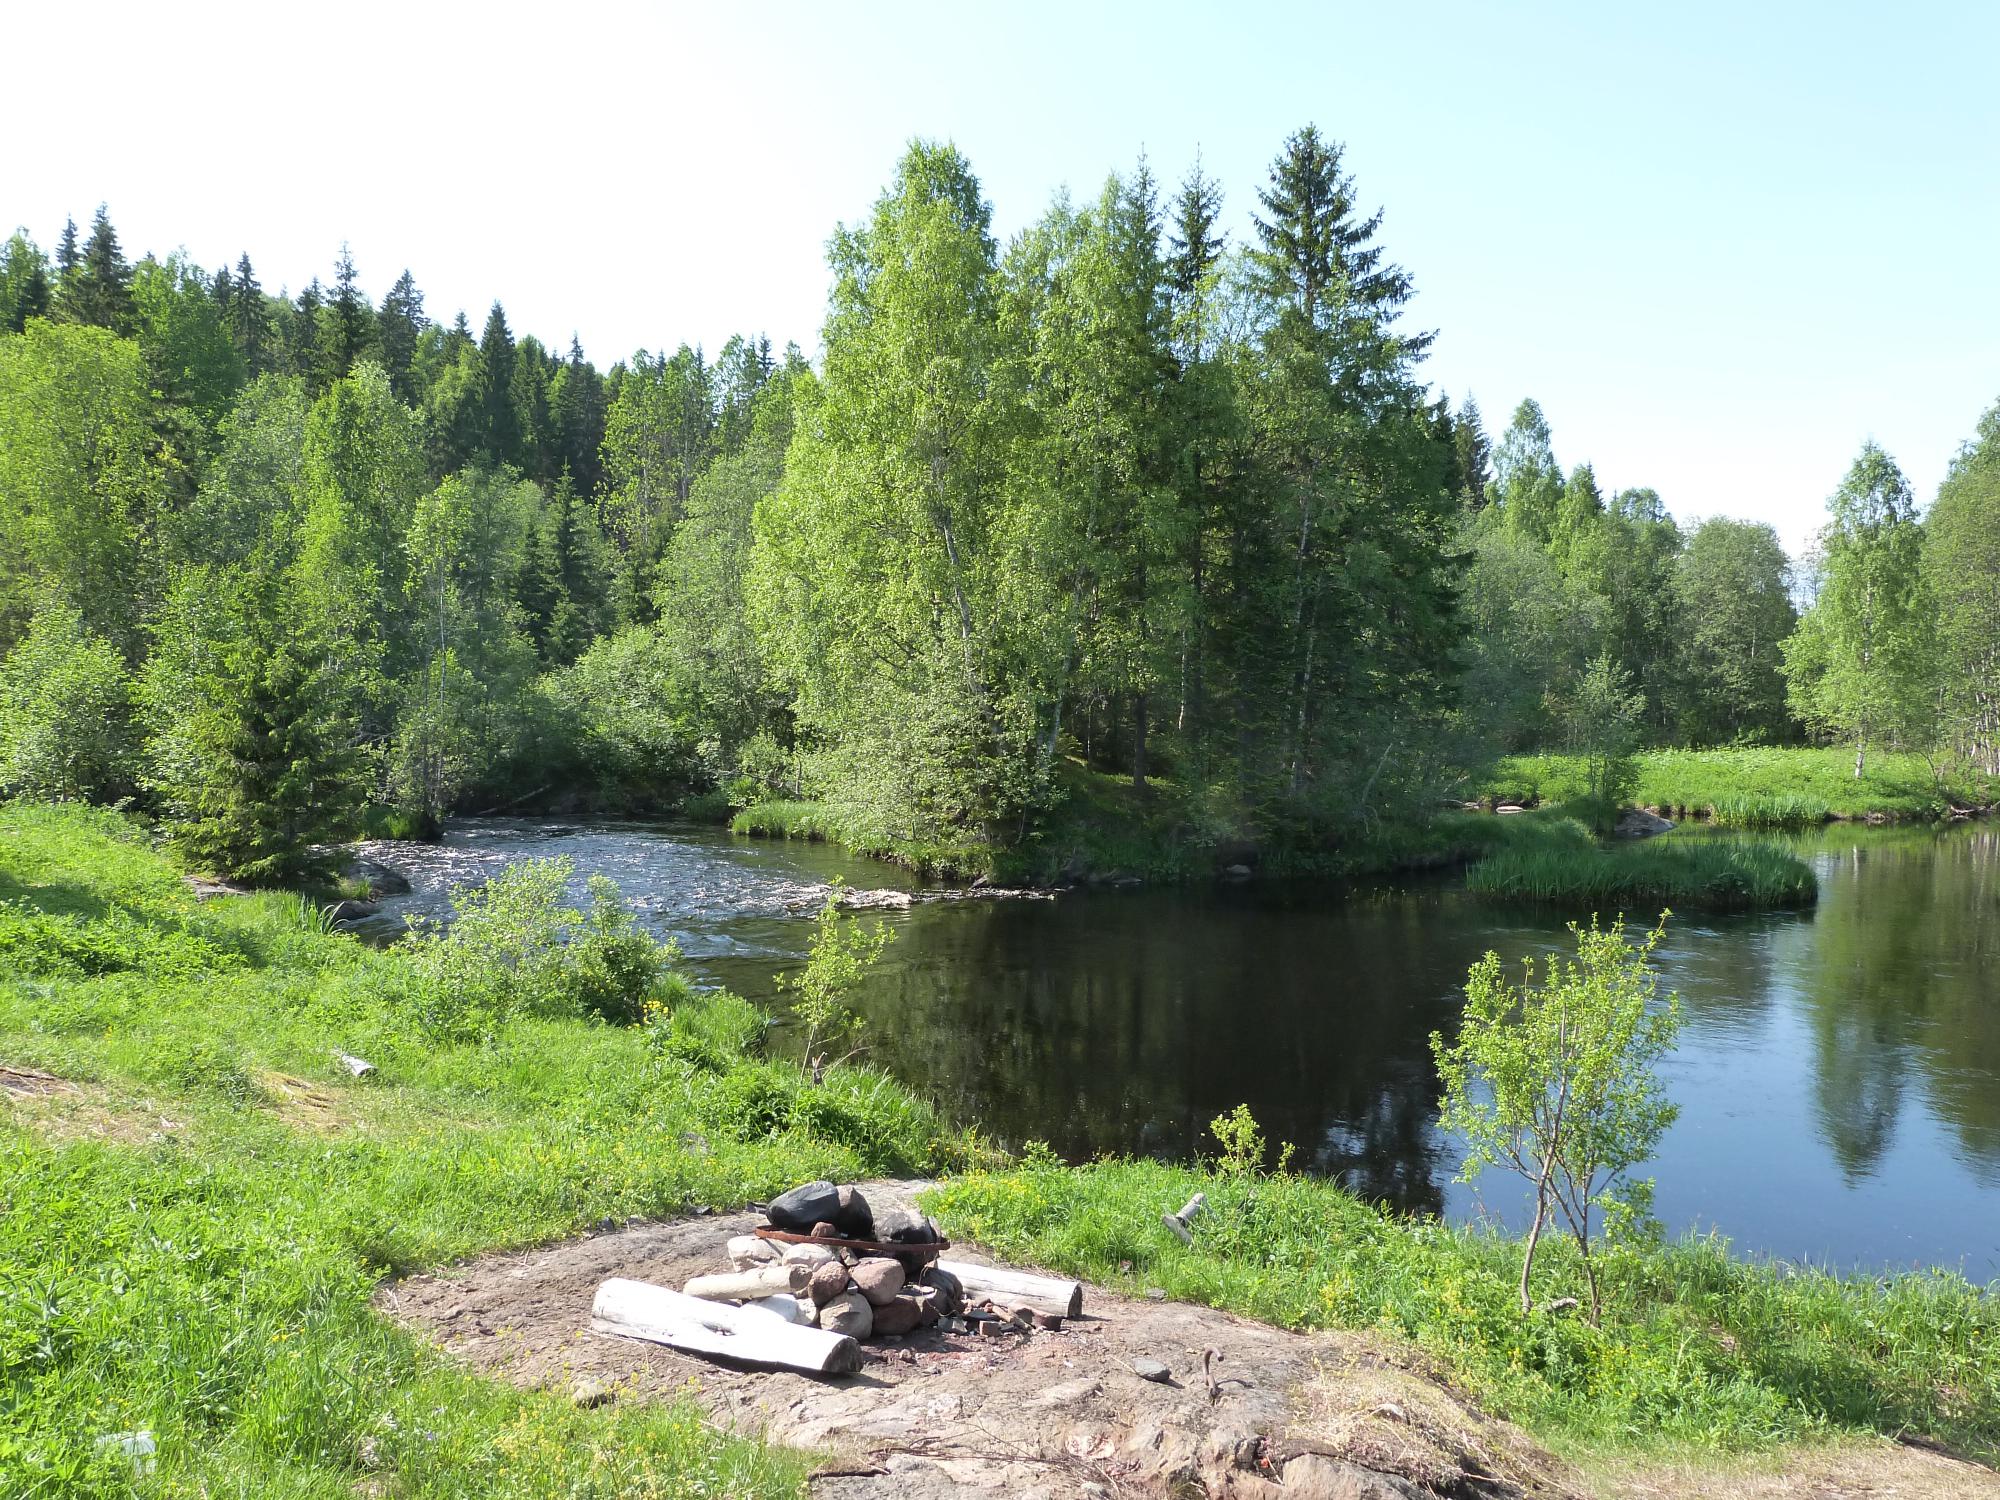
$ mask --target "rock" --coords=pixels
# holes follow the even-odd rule
[[[1515,804],[1500,804],[1494,810],[1496,814],[1506,815],[1521,814],[1527,811],[1525,807]]]
[[[752,1269],[781,1259],[779,1248],[771,1242],[757,1238],[753,1235],[733,1236],[727,1243],[727,1252],[737,1270]]]
[[[842,1237],[834,1224],[830,1221],[821,1221],[813,1225],[810,1233],[814,1239],[823,1240],[830,1240]]]
[[[1424,1500],[1426,1492],[1393,1475],[1318,1454],[1300,1454],[1283,1466],[1282,1493],[1318,1500]]]
[[[1645,838],[1671,831],[1675,825],[1672,821],[1643,808],[1635,807],[1624,810],[1620,815],[1614,829],[1616,836],[1623,838]]]
[[[1172,1373],[1170,1367],[1157,1359],[1142,1356],[1131,1360],[1131,1368],[1140,1378],[1158,1383],[1172,1383]]]
[[[378,915],[381,908],[370,902],[351,900],[336,901],[324,909],[326,920],[334,926],[348,925]]]
[[[848,1272],[838,1261],[822,1264],[814,1271],[808,1284],[808,1293],[814,1305],[823,1307],[848,1290]]]
[[[858,1340],[869,1338],[873,1329],[873,1309],[867,1299],[857,1292],[846,1292],[820,1309],[819,1326],[824,1330],[847,1335]]]
[[[791,1294],[780,1293],[744,1303],[744,1307],[754,1307],[773,1314],[790,1323],[805,1325],[813,1323],[815,1314],[814,1303]]]
[[[832,1220],[842,1238],[865,1240],[873,1240],[875,1236],[874,1218],[871,1207],[859,1190],[851,1186],[842,1186],[837,1189],[838,1205]]]
[[[890,1209],[876,1215],[876,1237],[879,1242],[918,1245],[932,1245],[938,1243],[940,1237],[934,1223],[922,1215],[899,1209]],[[908,1278],[918,1277],[934,1257],[928,1254],[899,1256]]]
[[[599,1379],[586,1378],[577,1382],[571,1392],[571,1403],[578,1408],[588,1409],[606,1405],[614,1399],[612,1390]]]
[[[849,1273],[855,1289],[873,1305],[879,1307],[886,1306],[902,1288],[908,1279],[903,1265],[898,1260],[882,1257],[867,1257],[858,1262]]]
[[[883,1337],[905,1334],[914,1330],[921,1321],[922,1305],[914,1298],[902,1296],[891,1296],[886,1303],[872,1305],[872,1328],[874,1337]]]
[[[920,1284],[934,1289],[937,1294],[936,1300],[940,1314],[948,1316],[956,1314],[962,1310],[965,1301],[963,1286],[955,1275],[931,1263],[925,1268],[918,1279]]]
[[[343,872],[348,878],[365,885],[371,897],[406,894],[411,890],[410,882],[402,873],[387,865],[366,857],[354,856],[349,859]]]
[[[1248,865],[1237,863],[1225,867],[1222,873],[1225,878],[1231,881],[1245,881],[1251,879],[1253,875],[1252,869]]]
[[[787,1264],[804,1265],[812,1269],[831,1263],[838,1263],[838,1257],[833,1248],[822,1244],[795,1244],[786,1246],[781,1253],[780,1259]]]
[[[819,1180],[795,1187],[771,1202],[766,1211],[770,1225],[782,1231],[807,1234],[820,1222],[831,1220],[839,1207],[838,1190],[831,1181]]]

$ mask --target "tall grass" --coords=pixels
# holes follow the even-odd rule
[[[730,821],[731,832],[741,836],[818,841],[838,840],[832,822],[823,804],[811,801],[767,800],[752,804],[736,812]]]
[[[1701,840],[1680,841],[1671,837],[1605,849],[1549,844],[1503,850],[1480,861],[1468,871],[1466,888],[1485,898],[1565,905],[1573,911],[1638,911],[1670,906],[1727,911],[1793,908],[1811,905],[1817,898],[1817,881],[1810,868],[1786,850],[1762,844]]]
[[[1833,817],[1830,809],[1823,799],[1795,793],[1730,796],[1712,803],[1708,810],[1710,819],[1719,827],[1767,830],[1794,830],[1816,827]]]

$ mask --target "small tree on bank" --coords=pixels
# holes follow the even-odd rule
[[[1631,1177],[1630,1169],[1650,1157],[1678,1110],[1665,1097],[1653,1070],[1674,1044],[1681,1020],[1677,993],[1661,999],[1650,959],[1665,930],[1667,914],[1637,947],[1626,939],[1622,917],[1607,929],[1571,923],[1576,958],[1552,957],[1541,969],[1529,958],[1519,987],[1505,979],[1498,954],[1490,952],[1469,970],[1463,1023],[1455,1043],[1434,1032],[1430,1042],[1444,1086],[1440,1123],[1467,1143],[1460,1181],[1469,1181],[1488,1166],[1503,1166],[1529,1181],[1536,1204],[1523,1255],[1519,1294],[1524,1314],[1532,1311],[1531,1277],[1538,1243],[1553,1214],[1561,1217],[1575,1240],[1586,1279],[1593,1322],[1601,1316],[1602,1302],[1592,1243],[1592,1218],[1599,1209],[1616,1229],[1649,1220],[1652,1181]]]
[[[1602,832],[1610,830],[1617,822],[1620,807],[1636,786],[1636,770],[1632,758],[1640,740],[1640,727],[1646,704],[1645,696],[1633,689],[1630,676],[1608,653],[1600,653],[1581,669],[1559,705],[1560,718],[1572,751],[1582,758],[1586,774],[1585,810],[1590,822]]]
[[[777,978],[778,989],[793,995],[792,1013],[805,1030],[800,1066],[816,1083],[824,1074],[831,1045],[860,1031],[861,1020],[845,1003],[873,968],[893,935],[881,921],[866,926],[841,916],[841,884],[836,881],[817,917],[808,960],[804,970]]]

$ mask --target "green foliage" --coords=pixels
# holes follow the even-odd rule
[[[1209,1131],[1223,1149],[1216,1165],[1220,1171],[1238,1179],[1263,1173],[1268,1146],[1265,1138],[1247,1104],[1238,1104],[1229,1114],[1216,1117],[1210,1121]],[[1289,1143],[1281,1148],[1276,1170],[1281,1174],[1287,1171],[1294,1149]]]
[[[1781,742],[1793,733],[1785,705],[1781,645],[1796,629],[1797,616],[1790,597],[1791,567],[1771,526],[1711,517],[1694,530],[1674,567],[1672,586],[1681,635],[1672,698],[1677,730],[1684,742],[1694,744]]]
[[[89,630],[77,609],[56,603],[37,612],[23,637],[0,665],[0,791],[46,800],[110,800],[131,786],[130,708],[131,689],[124,661],[109,643]]]
[[[1866,445],[1828,504],[1831,519],[1822,534],[1823,576],[1819,598],[1784,645],[1784,667],[1792,708],[1811,729],[1830,738],[1845,738],[1855,745],[1854,777],[1861,778],[1871,742],[1907,749],[1929,746],[1935,708],[1935,606],[1928,593],[1922,563],[1922,535],[1909,486],[1894,462],[1871,442]]]
[[[1989,776],[2000,776],[2000,404],[1983,413],[1974,438],[1957,457],[1924,521],[1923,569],[1928,592],[1937,603],[1938,671],[1946,742],[1975,769]]]
[[[844,1003],[875,966],[893,935],[884,923],[864,924],[841,916],[841,885],[836,882],[816,918],[807,963],[801,971],[778,976],[779,990],[792,996],[791,1015],[804,1030],[800,1067],[818,1081],[827,1067],[826,1049],[859,1033],[860,1020]]]
[[[758,801],[736,812],[730,820],[731,832],[745,836],[822,841],[834,836],[824,806],[813,802]]]
[[[1639,741],[1639,721],[1645,706],[1643,695],[1632,691],[1629,675],[1605,652],[1592,659],[1566,690],[1559,713],[1571,750],[1581,758],[1584,780],[1579,813],[1602,833],[1610,830],[1637,780],[1631,757]]]
[[[1523,1315],[1533,1311],[1532,1273],[1540,1237],[1554,1211],[1568,1224],[1585,1275],[1593,1323],[1601,1319],[1602,1299],[1593,1241],[1593,1216],[1601,1214],[1622,1231],[1650,1220],[1651,1180],[1632,1177],[1632,1169],[1650,1157],[1677,1112],[1660,1087],[1653,1068],[1674,1045],[1681,1019],[1677,995],[1660,996],[1650,957],[1666,929],[1664,912],[1658,926],[1636,947],[1625,938],[1622,917],[1605,929],[1570,924],[1578,955],[1548,959],[1538,982],[1535,960],[1527,959],[1519,987],[1505,979],[1498,955],[1490,952],[1469,970],[1464,1014],[1453,1042],[1434,1032],[1430,1044],[1444,1087],[1439,1124],[1466,1144],[1461,1180],[1473,1180],[1488,1166],[1501,1166],[1524,1178],[1533,1189],[1535,1212],[1523,1252],[1519,1299]]]

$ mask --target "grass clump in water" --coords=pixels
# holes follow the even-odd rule
[[[1714,803],[1709,808],[1710,819],[1719,827],[1767,830],[1793,830],[1817,827],[1830,819],[1832,814],[1826,803],[1819,798],[1797,794],[1771,794],[1728,797]]]
[[[1818,883],[1809,866],[1786,850],[1767,844],[1668,838],[1604,849],[1550,842],[1507,849],[1485,858],[1468,871],[1466,888],[1485,898],[1564,905],[1579,910],[1612,911],[1685,906],[1727,911],[1797,908],[1815,903]]]
[[[811,801],[768,800],[754,803],[736,812],[730,820],[731,831],[740,836],[821,841],[837,839],[823,804]]]

